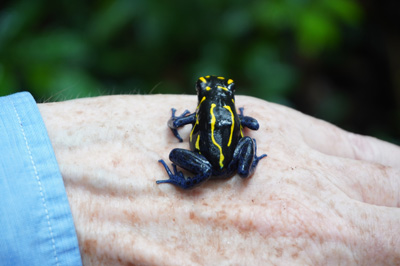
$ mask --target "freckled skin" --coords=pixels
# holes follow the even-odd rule
[[[236,102],[251,107],[259,121],[263,121],[257,138],[260,150],[273,153],[273,157],[264,160],[258,166],[252,183],[220,180],[207,184],[207,189],[195,189],[189,193],[164,185],[162,189],[155,189],[154,176],[163,176],[164,172],[148,166],[154,165],[154,154],[169,153],[171,138],[161,125],[169,118],[142,110],[160,110],[175,106],[182,110],[187,102],[196,108],[196,97],[184,95],[116,95],[79,99],[63,102],[38,104],[60,167],[77,233],[83,265],[324,265],[400,265],[400,229],[399,170],[400,147],[368,137],[359,136],[369,148],[368,153],[358,153],[347,139],[353,135],[325,122],[308,116],[286,107],[245,96],[236,96]],[[374,151],[378,161],[366,161]],[[77,110],[84,111],[79,118],[74,114]],[[354,160],[364,154],[365,159]],[[129,138],[125,138],[125,132],[129,132]],[[120,162],[115,168],[114,160]]]
[[[235,104],[234,94],[235,90],[235,84],[232,79],[226,79],[222,77],[210,76],[200,77],[196,83],[196,88],[198,99],[198,105],[195,112],[191,114],[187,110],[179,116],[175,116],[176,109],[172,109],[172,116],[168,123],[168,125],[179,141],[182,141],[177,129],[187,124],[192,124],[192,128],[189,139],[190,145],[190,150],[180,149],[173,149],[169,155],[173,168],[173,173],[164,161],[160,160],[169,175],[169,179],[165,180],[158,180],[156,184],[165,183],[170,183],[185,189],[190,189],[195,187],[212,177],[217,177],[222,178],[232,176],[236,171],[243,178],[250,176],[257,165],[259,160],[267,155],[256,156],[256,140],[243,136],[242,128],[245,127],[258,131],[259,125],[256,119],[243,115],[243,108],[239,108],[241,113],[237,114]],[[186,179],[181,172],[177,170],[176,166],[183,168],[194,174],[194,176]]]

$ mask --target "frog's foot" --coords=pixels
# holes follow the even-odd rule
[[[254,147],[254,157],[251,168],[253,168],[254,169],[257,165],[260,160],[265,157],[267,157],[267,154],[263,154],[259,156],[257,156],[257,146],[256,141],[253,137]]]
[[[175,115],[176,111],[176,109],[175,108],[171,108],[172,114],[171,119],[175,120],[174,121],[178,119],[186,117],[188,113],[189,114],[190,113],[189,110],[185,110],[181,115],[177,116]]]
[[[244,113],[244,107],[240,107],[239,110],[240,114],[239,115],[243,117],[244,115],[243,111]]]
[[[175,164],[172,164],[174,173],[172,173],[168,166],[165,162],[164,160],[159,160],[159,161],[164,167],[166,171],[169,176],[169,179],[167,180],[157,180],[156,182],[157,184],[164,183],[169,183],[180,186],[185,183],[183,182],[181,182],[186,180],[184,177],[183,173],[180,171],[178,171]]]
[[[239,114],[240,123],[242,127],[246,127],[252,130],[257,130],[259,129],[259,125],[257,120],[253,118],[248,116],[244,116],[243,112],[244,110],[244,108],[242,107],[240,108],[239,109],[240,113]]]
[[[168,166],[163,160],[159,160],[160,163],[162,163],[166,171],[169,176],[169,179],[165,180],[157,180],[156,183],[158,184],[165,183],[169,183],[180,187],[184,189],[191,189],[195,187],[204,181],[208,179],[210,175],[209,173],[205,173],[189,178],[185,178],[182,172],[177,170],[177,165],[173,164],[172,163],[173,171],[172,173]]]
[[[188,115],[190,112],[187,110],[184,111],[181,115],[177,116],[175,115],[176,111],[175,107],[170,110],[172,111],[172,115],[168,122],[168,125],[176,138],[181,142],[183,141],[181,137],[178,132],[177,128],[178,128],[187,124],[191,123],[195,120],[195,116],[194,114]]]

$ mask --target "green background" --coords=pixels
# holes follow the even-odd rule
[[[18,1],[2,1],[0,7],[0,96],[24,90],[31,92],[38,102],[64,100],[73,98],[112,94],[138,93],[142,94],[171,93],[195,94],[194,84],[199,76],[216,75],[234,79],[237,86],[237,94],[251,95],[270,101],[286,105],[316,117],[324,119],[353,132],[375,136],[395,143],[400,144],[400,40],[396,23],[400,14],[399,1],[313,0],[276,0],[256,1],[246,0],[218,1],[212,0],[186,1],[182,0],[162,1],[129,0],[113,1],[77,1],[22,0]]]

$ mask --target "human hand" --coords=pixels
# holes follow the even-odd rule
[[[249,97],[236,96],[237,107],[244,107],[246,114],[259,120],[260,130],[243,132],[256,139],[259,153],[267,153],[268,157],[260,161],[252,177],[243,180],[236,175],[229,179],[210,180],[194,190],[185,191],[169,184],[156,185],[155,181],[168,178],[164,168],[157,161],[162,158],[167,161],[170,150],[174,148],[188,148],[189,125],[179,131],[185,142],[179,143],[166,124],[171,115],[170,108],[174,107],[180,112],[186,109],[193,110],[196,105],[196,97],[163,95],[129,96],[124,95],[81,99],[66,102],[41,104],[39,106],[53,145],[65,184],[75,224],[84,265],[294,265],[338,265],[400,265],[400,147],[368,137],[363,137],[348,133],[329,124],[285,107]]]

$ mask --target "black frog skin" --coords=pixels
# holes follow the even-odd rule
[[[205,76],[198,79],[196,83],[196,88],[198,99],[198,104],[195,112],[191,113],[187,110],[179,116],[175,116],[176,109],[172,108],[172,116],[168,122],[169,127],[177,139],[182,142],[177,129],[188,124],[193,124],[189,139],[190,145],[190,150],[180,149],[173,149],[168,157],[172,161],[173,173],[163,160],[158,161],[163,164],[170,179],[165,180],[158,180],[156,184],[169,183],[185,189],[190,189],[195,187],[212,177],[217,178],[231,177],[236,171],[243,178],[250,176],[261,159],[268,155],[256,156],[256,141],[247,136],[243,136],[243,128],[246,127],[253,130],[258,130],[259,125],[256,119],[243,115],[243,108],[239,108],[239,115],[236,110],[234,94],[235,90],[234,80],[216,76]],[[195,175],[186,179],[182,172],[177,170],[177,166],[187,170]]]

